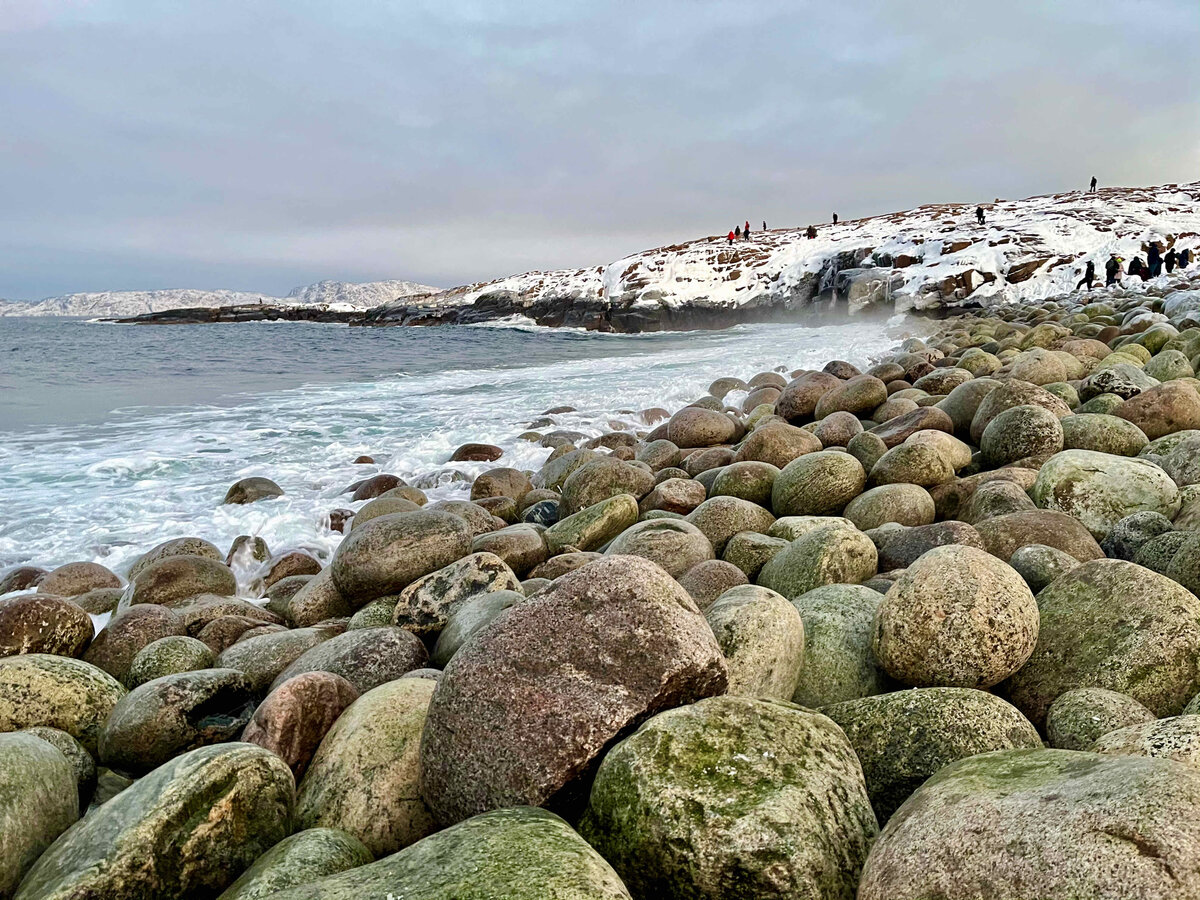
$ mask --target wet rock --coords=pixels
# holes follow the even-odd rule
[[[240,480],[230,487],[223,500],[222,504],[247,504],[284,495],[284,491],[274,482],[268,478],[255,476]]]
[[[446,566],[470,552],[472,533],[463,520],[449,513],[422,509],[416,512],[400,513],[382,516],[353,531],[340,545],[329,567],[334,587],[355,606],[375,598],[399,592],[422,576]]]
[[[190,555],[206,557],[218,561],[228,562],[215,545],[208,541],[198,537],[182,537],[160,543],[142,555],[131,565],[127,576],[131,582],[149,565],[167,557],[177,555]],[[236,546],[230,552],[229,557],[235,556]]]
[[[887,389],[883,382],[873,376],[867,375],[859,375],[840,383],[820,396],[814,411],[814,417],[819,420],[839,411],[855,414],[868,414],[887,399]]]
[[[379,685],[396,679],[408,671],[426,666],[429,658],[425,646],[416,635],[401,628],[386,626],[382,627],[349,630],[320,643],[306,651],[279,674],[271,685],[270,691],[277,690],[290,679],[304,673],[318,671],[329,672],[343,677],[361,694]]]
[[[465,645],[446,668],[431,702],[421,750],[422,793],[439,822],[452,822],[486,809],[522,803],[571,805],[578,783],[617,735],[651,713],[726,690],[727,666],[709,627],[682,588],[655,564],[637,557],[612,556],[579,569],[515,607]],[[631,643],[626,636],[632,621],[644,639]],[[559,736],[554,742],[543,741],[548,732]]]
[[[38,583],[36,592],[69,598],[99,588],[116,588],[121,586],[120,578],[103,566],[92,562],[74,562],[61,566],[47,574]]]
[[[921,900],[935,896],[949,900],[1003,897],[1013,900],[1041,900],[1052,897],[1175,897],[1181,884],[1193,882],[1200,873],[1200,829],[1196,812],[1200,802],[1200,773],[1178,762],[1129,758],[1103,759],[1091,754],[1060,750],[1008,750],[974,756],[951,764],[926,782],[892,818],[871,851],[859,888],[858,900]]]
[[[359,697],[359,692],[344,678],[330,672],[314,671],[296,675],[271,692],[254,711],[241,736],[242,741],[259,745],[279,756],[290,768],[298,783],[306,771],[313,756],[325,735],[344,710]]]
[[[211,667],[215,660],[214,652],[207,644],[195,638],[177,635],[160,638],[143,648],[134,658],[130,667],[127,683],[131,689],[157,678]]]
[[[373,856],[360,840],[341,830],[329,828],[315,828],[302,831],[284,839],[258,858],[217,900],[267,900],[286,888],[310,883],[373,862]]]
[[[1131,696],[1102,688],[1086,687],[1068,690],[1055,699],[1048,709],[1046,717],[1046,732],[1049,746],[1060,749],[1075,750],[1089,750],[1102,735],[1128,726],[1156,721],[1154,714]]]
[[[503,454],[503,450],[495,445],[476,443],[468,443],[460,446],[453,452],[450,458],[450,462],[469,461],[477,461],[488,462],[498,460]]]
[[[862,465],[850,454],[838,451],[821,451],[806,455],[786,465],[775,480],[772,492],[772,508],[776,516],[838,515],[848,503],[862,492],[866,479]]]
[[[641,557],[657,564],[674,577],[681,575],[699,563],[714,558],[713,546],[701,530],[687,521],[666,519],[659,519],[640,522],[629,527],[613,540],[606,551],[606,555],[624,555]]]
[[[796,608],[778,593],[755,585],[743,585],[726,591],[706,610],[705,616],[726,658],[729,675],[728,694],[771,698],[790,701],[796,689],[804,659],[804,634],[803,621]]]
[[[0,601],[0,657],[32,653],[42,653],[73,657],[81,656],[93,636],[94,630],[91,617],[74,602],[61,597],[40,593],[14,596]]]
[[[455,607],[470,596],[491,591],[519,589],[519,578],[499,557],[489,553],[473,553],[415,581],[399,594],[395,608],[392,623],[418,635],[432,635],[442,630]]]
[[[45,654],[26,654],[0,659],[0,732],[12,731],[38,726],[55,727],[77,739],[90,753],[95,753],[100,732],[111,711],[126,692],[124,687],[107,673],[81,660]]]
[[[666,438],[681,448],[709,447],[714,445],[731,443],[737,437],[737,426],[730,417],[719,411],[690,406],[682,409],[675,413],[668,422],[666,428]]]
[[[1037,643],[1039,623],[1038,604],[1018,572],[984,551],[962,546],[934,548],[916,560],[886,594],[876,616],[873,650],[882,667],[893,677],[908,685],[983,688],[995,685],[1022,667]]]
[[[859,763],[841,730],[826,716],[785,703],[738,697],[715,697],[657,715],[610,751],[599,769],[580,832],[610,861],[635,896],[718,898],[733,897],[851,897],[877,825],[866,794]]]
[[[549,553],[554,556],[568,548],[584,551],[590,551],[603,546],[638,520],[637,500],[632,495],[623,494],[605,500],[561,520],[546,530],[543,535]]]
[[[312,577],[291,597],[286,606],[286,617],[289,623],[296,627],[309,627],[327,619],[351,615],[354,611],[354,604],[341,593],[334,581],[331,565]]]
[[[170,555],[145,566],[132,582],[131,604],[153,604],[171,607],[199,594],[211,594],[221,596],[233,596],[237,591],[237,582],[232,570],[222,562],[205,556],[191,555]]]
[[[478,536],[472,541],[472,554],[489,553],[500,559],[519,577],[524,576],[537,565],[545,561],[547,557],[547,549],[540,529],[528,524],[519,524]]]
[[[20,566],[5,571],[0,578],[0,596],[10,593],[24,590],[28,588],[35,588],[49,574],[48,570],[34,566]]]
[[[392,853],[435,831],[433,818],[419,794],[421,736],[435,683],[425,679],[403,679],[387,683],[363,694],[343,712],[322,741],[298,789],[296,811],[298,825],[303,828],[335,827],[355,836],[377,857]]]
[[[16,898],[27,900],[74,897],[116,898],[213,896],[233,882],[235,876],[291,831],[294,784],[290,773],[281,760],[261,748],[246,743],[204,747],[171,760],[96,809],[42,855],[22,883]],[[147,852],[149,848],[171,848],[169,852]]]
[[[1037,647],[1025,665],[1004,686],[1010,700],[1036,724],[1041,724],[1052,701],[1068,690],[1083,687],[1102,687],[1132,696],[1159,716],[1176,715],[1200,688],[1200,673],[1193,664],[1200,647],[1200,599],[1170,579],[1128,561],[1100,559],[1081,564],[1039,593],[1040,629]]]
[[[588,461],[569,475],[562,485],[562,500],[560,504],[560,515],[567,516],[615,496],[629,494],[638,499],[648,494],[655,486],[653,475],[644,469],[618,459],[608,457]]]
[[[810,532],[792,542],[764,565],[758,576],[757,583],[778,593],[789,599],[795,598],[825,584],[859,584],[876,573],[877,552],[869,537],[856,529],[837,525],[830,525]]]
[[[789,421],[804,421],[812,417],[820,398],[832,389],[840,387],[842,383],[836,376],[822,372],[810,372],[799,376],[787,384],[775,404],[777,414]]]
[[[53,745],[32,734],[25,732],[14,734],[0,734],[0,839],[5,850],[0,856],[0,896],[11,897],[21,879],[39,857],[79,816],[79,803],[75,772],[67,758]]]
[[[929,778],[949,763],[982,753],[1020,748],[1041,749],[1043,744],[1035,728],[1014,706],[984,691],[943,686],[902,691],[825,706],[822,711],[842,728],[862,764],[867,790],[879,821],[886,822],[901,804]]]

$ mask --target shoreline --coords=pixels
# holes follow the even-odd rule
[[[327,526],[344,535],[327,557],[245,535],[226,550],[203,535],[168,535],[116,572],[90,561],[3,573],[0,606],[0,732],[52,726],[80,768],[42,763],[84,801],[68,812],[29,802],[19,809],[29,833],[48,834],[25,885],[82,883],[70,860],[94,854],[107,893],[179,892],[167,867],[122,869],[128,850],[103,829],[181,847],[204,828],[210,880],[220,891],[278,840],[317,841],[316,826],[340,829],[354,853],[314,845],[319,869],[279,898],[345,897],[421,872],[463,832],[503,836],[467,842],[486,869],[523,871],[570,848],[618,898],[654,878],[686,894],[705,876],[671,862],[678,851],[744,880],[807,887],[814,866],[842,893],[884,898],[974,865],[982,882],[1023,862],[1009,848],[1046,840],[1063,857],[1090,846],[1081,877],[1103,886],[1120,850],[1087,843],[1097,816],[1131,829],[1147,805],[1200,840],[1200,752],[1199,727],[1200,675],[1200,299],[1200,269],[1140,287],[956,313],[862,367],[837,358],[803,369],[781,363],[742,380],[716,359],[707,390],[689,404],[626,408],[595,436],[562,425],[571,406],[548,408],[519,438],[549,452],[538,468],[519,468],[501,446],[472,441],[448,454],[471,471],[469,497],[433,498],[419,484],[373,466],[330,504]],[[285,489],[265,476],[232,483],[224,504],[266,509]],[[1035,797],[1037,813],[996,800],[1015,791]],[[1030,872],[1043,893],[1059,892],[1058,872]],[[222,777],[234,801],[214,803],[204,786]],[[19,751],[38,759],[49,737],[27,737]],[[263,795],[286,814],[269,821],[254,811]],[[969,849],[953,836],[982,820]],[[240,857],[235,833],[263,842]],[[161,816],[171,802],[203,815]],[[89,806],[83,825],[58,835]]]

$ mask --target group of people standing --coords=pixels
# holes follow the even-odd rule
[[[737,226],[727,234],[727,243],[732,243],[736,240],[748,240],[751,236],[751,227],[748,219],[743,225]],[[812,225],[807,227],[805,234],[808,239],[815,239],[817,235],[816,227]],[[832,221],[835,226],[838,222],[838,216],[835,212],[832,217]],[[767,231],[767,224],[765,220],[762,223],[762,231]]]
[[[1145,261],[1139,255],[1130,261],[1127,274],[1134,277],[1140,277],[1144,280],[1157,277],[1165,270],[1169,274],[1177,267],[1182,269],[1189,267],[1191,260],[1191,250],[1186,248],[1179,251],[1172,247],[1163,255],[1159,242],[1150,242]],[[1125,259],[1113,253],[1105,265],[1106,286],[1113,286],[1123,274]],[[1096,276],[1094,261],[1087,261],[1083,276],[1077,284],[1076,289],[1085,286],[1090,291]]]

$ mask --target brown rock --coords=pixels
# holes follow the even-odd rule
[[[297,675],[278,687],[256,708],[240,739],[261,746],[275,753],[287,763],[298,783],[306,770],[321,740],[340,715],[359,695],[353,686],[341,676],[329,672],[315,671]]]
[[[90,562],[75,562],[66,564],[52,571],[40,580],[37,588],[38,592],[63,597],[72,597],[99,588],[115,588],[121,586],[121,579],[104,566]]]

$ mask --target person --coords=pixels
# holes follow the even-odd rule
[[[839,222],[838,215],[835,211],[832,216],[832,223],[836,225]]]
[[[1094,194],[1097,190],[1097,178],[1094,176],[1091,177],[1089,192]]]
[[[1140,277],[1145,281],[1147,277],[1145,264],[1140,257],[1136,257],[1129,263],[1128,274],[1132,277]]]
[[[1168,251],[1164,258],[1165,267],[1168,274],[1172,273],[1175,267],[1177,260],[1177,253],[1173,245]]]
[[[751,235],[751,229],[747,220],[744,226],[743,233],[743,237],[748,240],[750,239]]]
[[[735,240],[735,235],[734,231],[730,231],[728,234],[728,242],[731,243]]]
[[[734,231],[736,239],[740,239],[742,235],[741,226],[736,226]]]
[[[809,239],[815,239],[817,235],[817,231],[814,225],[809,225],[806,231],[806,237]]]
[[[1178,254],[1178,262],[1179,268],[1183,269],[1189,266],[1191,259],[1191,249],[1186,248]]]
[[[1106,264],[1106,286],[1112,286],[1116,281],[1119,275],[1122,260],[1114,254],[1110,258]]]
[[[1076,291],[1082,285],[1086,285],[1088,291],[1090,292],[1092,288],[1092,284],[1095,278],[1095,265],[1094,261],[1089,260],[1086,265],[1084,277],[1076,284]]]
[[[976,210],[976,217],[979,224],[981,225],[985,224],[985,215],[984,210],[982,206],[978,206]]]
[[[1148,249],[1147,256],[1147,271],[1150,278],[1158,277],[1161,273],[1162,266],[1161,251],[1158,242],[1151,242]]]
[[[765,232],[767,229],[767,224],[765,220],[763,220],[762,225],[762,230]]]

